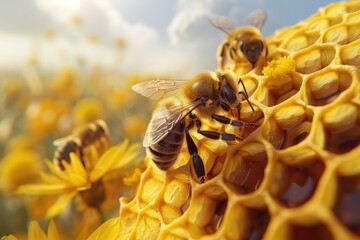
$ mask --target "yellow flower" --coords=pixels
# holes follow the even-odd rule
[[[93,121],[99,118],[102,118],[103,114],[103,108],[102,103],[98,100],[100,99],[92,98],[84,98],[78,101],[73,109],[74,115],[74,117],[76,124],[82,124]]]
[[[70,162],[62,161],[64,168],[63,172],[48,159],[46,163],[51,173],[41,172],[42,181],[37,184],[28,184],[19,187],[17,192],[21,194],[50,195],[58,195],[57,201],[47,210],[46,217],[50,218],[60,214],[67,203],[77,194],[88,207],[94,207],[99,208],[106,197],[106,193],[103,178],[115,171],[124,170],[124,175],[128,167],[133,165],[137,156],[136,150],[139,146],[135,144],[130,145],[126,139],[121,145],[112,147],[99,157],[95,147],[90,147],[91,156],[89,158],[88,165],[84,166],[79,157],[75,153],[70,153]]]
[[[55,223],[53,220],[50,220],[48,228],[48,231],[47,236],[36,221],[31,221],[29,225],[28,236],[28,240],[58,240],[62,239],[62,236],[60,235]],[[0,239],[4,240],[15,240],[19,239],[17,238],[13,235],[8,235],[10,236],[5,236]]]
[[[38,175],[37,174],[41,168],[41,164],[39,164],[39,160],[40,156],[35,152],[31,150],[23,149],[19,148],[8,153],[2,160],[0,166],[0,178],[1,180],[0,187],[8,193],[13,193],[16,189],[20,185],[28,183],[33,182],[37,179]]]

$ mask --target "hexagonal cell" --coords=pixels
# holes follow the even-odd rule
[[[338,105],[326,111],[322,119],[323,122],[326,139],[324,148],[328,151],[338,154],[349,152],[360,144],[360,114],[357,114],[360,112],[360,108],[354,105],[349,103]]]
[[[321,17],[318,17],[308,23],[307,28],[309,30],[314,30],[318,31],[326,29],[334,25],[339,23],[343,20],[341,16],[327,17],[329,16],[325,16]]]
[[[257,93],[255,97],[256,99],[265,105],[270,107],[282,103],[290,98],[298,92],[302,84],[302,76],[296,73],[292,73],[287,76],[284,76],[280,79],[276,79],[270,78],[265,81],[263,86]]]
[[[350,43],[360,38],[360,33],[358,30],[360,27],[360,23],[351,23],[349,24],[341,24],[333,26],[326,30],[323,36],[323,42],[333,42],[338,44],[343,45]]]
[[[309,46],[315,43],[320,36],[320,32],[312,30],[313,31],[305,31],[305,29],[301,29],[301,30],[296,32],[292,37],[284,41],[280,47],[282,47],[290,51],[291,52],[296,52]]]
[[[287,239],[296,240],[312,239],[321,240],[329,240],[334,239],[331,232],[330,231],[327,226],[322,223],[317,223],[309,225],[303,225],[292,223],[289,227],[289,235]]]
[[[269,192],[276,200],[284,206],[290,208],[297,207],[301,205],[310,200],[315,191],[320,178],[325,168],[325,164],[316,157],[311,160],[308,159],[305,163],[299,161],[295,164],[291,165],[280,162],[277,164],[276,169],[273,176],[271,176],[271,180]]]
[[[268,121],[264,127],[263,135],[275,148],[280,149],[285,149],[298,144],[304,140],[308,135],[310,133],[312,124],[313,112],[300,105],[287,105],[289,106],[284,106],[275,110],[272,118]]]
[[[312,73],[324,68],[330,64],[333,60],[335,56],[336,51],[334,46],[333,45],[325,44],[321,44],[323,45],[317,44],[319,45],[313,45],[309,47],[298,52],[293,56],[296,62],[296,71],[297,71],[303,74],[307,74]]]
[[[201,194],[197,195],[197,199],[193,198],[193,202],[191,202],[189,210],[188,221],[189,226],[194,226],[202,228],[203,234],[209,235],[215,233],[221,226],[224,214],[226,210],[228,199],[227,195],[222,187],[214,185],[207,188]]]
[[[160,232],[161,224],[159,220],[150,216],[146,214],[143,214],[140,218],[136,227],[135,235],[134,238],[137,239],[157,239],[158,236]]]
[[[236,146],[237,150],[227,157],[226,162],[226,168],[222,171],[224,171],[224,179],[226,183],[233,189],[242,194],[247,194],[256,191],[260,185],[264,177],[264,173],[267,163],[268,157],[265,148],[263,144],[259,142],[252,142],[245,145],[240,145]]]
[[[358,40],[344,46],[340,49],[340,58],[342,63],[348,65],[352,65],[358,68],[360,68],[360,53],[359,55],[360,49],[360,40]]]
[[[344,91],[349,88],[352,82],[353,78],[351,74],[345,69],[338,68],[340,69],[325,71],[315,75],[308,80],[306,84],[306,100],[308,104],[315,106],[322,106],[330,103],[336,100],[339,95]]]
[[[223,200],[218,202],[213,216],[210,222],[204,227],[207,234],[212,234],[216,232],[221,226],[226,209],[227,205],[227,198]]]
[[[247,207],[237,204],[237,206],[233,206],[230,213],[226,215],[224,221],[227,223],[224,226],[227,239],[242,239],[251,240],[262,239],[265,232],[270,221],[270,216],[267,208],[259,208]]]
[[[351,13],[360,10],[360,4],[356,1],[351,1],[353,2],[348,2],[345,4],[341,2],[342,3],[335,3],[330,5],[323,10],[325,10],[324,14],[328,16],[334,16],[338,15],[342,16],[347,13]]]
[[[360,179],[360,175],[353,176],[337,176],[337,190],[338,188],[337,198],[333,210],[335,214],[342,223],[351,231],[356,234],[360,236]]]

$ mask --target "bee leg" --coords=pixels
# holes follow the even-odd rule
[[[190,154],[193,165],[193,168],[196,175],[200,183],[204,183],[205,181],[205,168],[203,162],[201,158],[198,154],[198,149],[194,142],[189,133],[189,129],[193,126],[193,121],[192,124],[189,126],[185,128],[186,142],[187,142],[188,150],[189,154]]]
[[[253,123],[247,123],[242,121],[234,120],[231,119],[224,116],[216,115],[218,114],[213,114],[211,117],[217,121],[224,124],[228,124],[239,127],[248,127],[250,126],[255,127],[255,124]]]
[[[198,129],[197,132],[202,135],[208,138],[218,140],[216,139],[220,139],[226,141],[243,141],[243,138],[239,137],[234,134],[224,133],[220,133],[215,131],[203,130]]]

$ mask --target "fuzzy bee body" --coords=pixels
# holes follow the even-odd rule
[[[105,151],[109,144],[110,137],[109,130],[107,124],[102,120],[100,119],[96,121],[77,128],[72,134],[63,138],[54,141],[54,145],[57,146],[53,159],[54,163],[58,166],[60,170],[65,170],[64,165],[62,161],[70,162],[70,153],[72,152],[76,154],[79,158],[84,166],[86,166],[85,152],[90,146],[94,146],[99,154]]]

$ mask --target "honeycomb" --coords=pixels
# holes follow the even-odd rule
[[[241,120],[257,124],[255,128],[236,129],[227,125],[223,130],[242,135],[246,139],[239,143],[228,144],[220,140],[212,140],[201,137],[195,130],[191,133],[195,139],[204,162],[208,180],[203,184],[196,183],[189,173],[189,156],[184,146],[174,166],[167,172],[161,171],[148,159],[137,189],[133,196],[121,200],[116,236],[121,239],[360,239],[360,79],[360,1],[338,2],[320,9],[318,13],[295,25],[279,30],[265,40],[269,49],[267,61],[268,66],[263,69],[252,69],[232,62],[223,68],[233,70],[244,82],[255,110],[253,113],[245,101],[241,110]],[[204,128],[219,130],[219,126],[209,120],[204,123]],[[265,74],[268,67],[276,72],[276,68],[283,69],[277,74]]]

